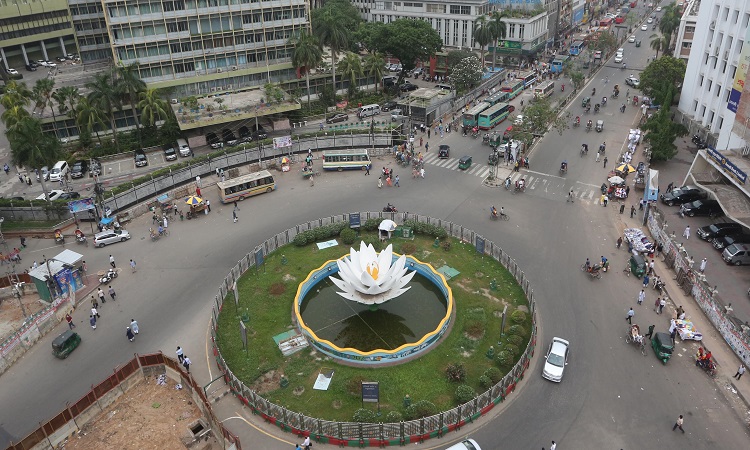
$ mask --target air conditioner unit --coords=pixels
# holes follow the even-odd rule
[[[222,73],[223,69],[222,68],[218,68],[217,71],[217,73]]]
[[[216,92],[217,88],[216,87],[212,87],[211,90],[211,92]]]
[[[230,90],[234,87],[232,85],[228,85],[223,88],[226,90]]]
[[[233,67],[232,65],[232,70],[236,70],[234,71],[238,70],[238,66],[234,65]]]
[[[179,103],[178,99],[174,98],[171,99],[171,104],[177,104]]]
[[[222,88],[224,87],[218,86],[214,89],[216,89],[216,91],[220,91],[224,89]]]

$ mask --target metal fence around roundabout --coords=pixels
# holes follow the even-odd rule
[[[224,298],[231,292],[236,281],[255,264],[254,253],[249,253],[235,265],[219,287],[212,310],[211,335],[216,361],[234,395],[268,422],[286,431],[305,436],[309,435],[316,441],[335,445],[382,446],[422,442],[426,439],[439,437],[481,417],[515,390],[516,385],[523,377],[534,354],[537,336],[536,305],[533,291],[525,274],[511,257],[494,243],[471,230],[452,222],[415,214],[403,213],[361,212],[362,222],[372,218],[398,220],[415,220],[444,228],[449,235],[467,243],[499,262],[515,277],[528,299],[532,323],[530,339],[520,359],[502,380],[467,403],[429,417],[395,423],[366,423],[330,421],[308,416],[268,401],[247,386],[232,373],[216,344],[216,332],[218,315],[223,306]],[[279,233],[262,243],[255,251],[260,250],[267,255],[285,245],[290,244],[297,234],[334,223],[349,222],[349,214],[341,214],[300,224]]]

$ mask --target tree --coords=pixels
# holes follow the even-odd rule
[[[417,61],[427,61],[433,55],[442,49],[442,39],[427,21],[401,18],[387,24],[386,41],[383,50],[399,59],[403,69],[402,75],[414,69]]]
[[[650,47],[657,52],[656,53],[655,59],[659,58],[658,57],[659,51],[667,49],[669,44],[668,40],[665,36],[657,34],[652,34],[650,37]]]
[[[160,120],[166,120],[169,115],[169,107],[165,100],[160,97],[158,90],[154,89],[148,89],[140,93],[140,99],[138,106],[141,112],[141,121],[147,126],[153,127]]]
[[[582,88],[584,84],[585,80],[584,74],[578,70],[574,70],[569,73],[569,76],[573,85],[573,86],[576,91]]]
[[[381,53],[369,53],[365,58],[363,68],[365,74],[370,77],[373,77],[375,81],[376,92],[384,74],[385,68],[385,60]]]
[[[25,83],[14,80],[11,80],[6,83],[4,92],[0,99],[0,104],[7,109],[17,105],[22,106],[27,106],[29,105],[32,94],[27,87]]]
[[[93,108],[98,109],[97,117],[108,117],[113,136],[115,147],[119,150],[119,143],[117,135],[117,129],[115,121],[115,110],[122,110],[121,98],[114,86],[112,78],[110,74],[105,73],[94,75],[93,80],[85,84],[85,87],[90,90],[87,99],[86,109]]]
[[[349,82],[349,99],[351,100],[356,91],[358,77],[362,76],[363,71],[360,59],[358,55],[352,52],[347,52],[338,64],[338,68],[342,76],[342,79],[347,79]]]
[[[592,46],[597,50],[602,50],[605,54],[610,52],[617,48],[619,44],[618,43],[616,38],[612,33],[602,32]]]
[[[481,53],[481,64],[484,68],[485,54],[485,48],[493,39],[493,27],[484,14],[475,20],[473,31],[474,42],[480,45]]]
[[[452,67],[451,74],[451,78],[458,93],[463,93],[480,81],[483,71],[483,67],[479,59],[474,55],[471,56],[460,61],[459,63]]]
[[[460,61],[473,56],[477,56],[473,52],[466,50],[452,50],[448,52],[447,59],[448,67],[451,68],[457,65]]]
[[[521,140],[527,147],[531,145],[535,137],[542,137],[551,128],[555,129],[561,136],[568,127],[570,113],[566,113],[558,116],[558,111],[553,108],[548,98],[541,98],[534,101],[531,105],[526,107],[524,111],[523,123],[520,127],[514,127],[514,131],[518,128],[518,131],[514,134],[514,138]]]
[[[54,90],[55,81],[51,78],[43,78],[37,80],[32,90],[32,97],[36,103],[36,106],[42,108],[42,112],[48,107],[50,107],[54,120],[53,124],[55,131],[55,136],[57,133],[56,116],[53,103],[52,102],[52,94]]]
[[[23,106],[17,105],[13,105],[12,107],[4,109],[1,118],[6,127],[6,129],[10,129],[20,122],[30,117],[29,113]]]
[[[490,25],[492,37],[494,41],[493,54],[493,61],[492,68],[494,73],[496,66],[496,51],[500,40],[504,40],[506,36],[506,23],[502,19],[506,17],[505,12],[495,10],[490,15]]]
[[[337,53],[349,45],[350,34],[343,22],[337,20],[337,15],[328,10],[317,19],[317,25],[313,24],[314,33],[321,43],[327,46],[331,49],[332,66],[332,84],[335,97],[336,91],[336,67],[337,63],[336,58]]]
[[[354,34],[355,41],[365,46],[368,52],[373,53],[383,51],[382,46],[386,39],[387,27],[385,23],[381,22],[366,22],[361,25]]]
[[[32,117],[28,117],[18,122],[19,123],[7,130],[7,135],[11,150],[11,156],[12,160],[15,165],[33,169],[38,169],[44,166],[50,166],[59,159],[60,151],[60,143],[57,138],[43,131],[41,120]],[[43,177],[40,180],[46,199],[49,199],[46,186]]]
[[[639,89],[646,95],[652,98],[662,98],[671,88],[676,87],[677,83],[683,81],[686,70],[686,64],[683,60],[669,56],[664,56],[649,64],[641,74]],[[670,105],[664,105],[668,108]]]
[[[674,157],[677,152],[677,148],[674,143],[677,138],[685,135],[689,132],[682,124],[673,122],[669,116],[669,106],[672,102],[676,88],[674,86],[670,86],[661,99],[662,105],[659,111],[646,121],[642,128],[646,133],[644,138],[651,146],[651,161],[665,161]]]
[[[143,148],[143,144],[136,104],[140,93],[146,89],[146,84],[140,78],[138,70],[139,64],[137,61],[126,66],[121,64],[117,67],[117,74],[118,78],[116,82],[115,89],[124,101],[128,102],[131,108],[131,112],[135,122],[137,136],[139,144],[139,148]],[[113,133],[116,133],[116,129],[113,128]]]
[[[93,130],[100,145],[102,144],[100,136],[98,132],[98,128],[105,128],[106,119],[103,112],[89,101],[88,97],[82,97],[79,102],[76,109],[76,121],[78,126],[81,131],[85,131],[90,134]]]
[[[292,64],[299,70],[304,69],[306,81],[307,99],[308,109],[310,105],[310,69],[318,66],[323,58],[321,45],[317,37],[304,30],[297,37],[290,40],[294,46],[292,53]]]
[[[53,97],[58,104],[58,109],[61,114],[67,114],[70,118],[74,117],[77,104],[81,97],[77,88],[72,86],[64,86],[53,93]]]

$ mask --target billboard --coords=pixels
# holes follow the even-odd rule
[[[745,38],[739,59],[734,81],[728,102],[727,107],[732,112],[737,113],[737,109],[739,104],[740,98],[744,89],[748,71],[750,67],[750,26],[746,31]]]
[[[95,204],[93,198],[85,198],[68,202],[68,206],[69,210],[73,214],[95,209]]]
[[[290,147],[292,146],[292,140],[291,136],[283,136],[281,137],[273,138],[273,147],[274,149]]]

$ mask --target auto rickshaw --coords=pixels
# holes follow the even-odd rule
[[[52,343],[53,355],[60,359],[65,359],[73,350],[79,346],[81,339],[79,335],[71,330],[67,330],[54,339]]]
[[[584,97],[582,100],[581,106],[584,108],[585,108],[590,105],[591,101],[591,98],[589,97]]]
[[[466,156],[462,156],[459,160],[458,168],[464,170],[469,169],[472,163],[472,157],[467,155]]]
[[[654,334],[651,340],[652,347],[658,359],[662,360],[665,365],[670,358],[671,358],[674,348],[670,334],[663,332],[658,332]]]
[[[638,278],[640,278],[646,273],[646,269],[647,265],[645,260],[642,256],[638,255],[631,255],[629,262],[630,266],[630,272]]]
[[[603,130],[604,125],[604,121],[600,119],[601,120],[597,120],[595,128],[597,132],[602,132]]]
[[[508,141],[504,134],[502,135],[496,132],[494,132],[490,135],[490,139],[489,144],[493,149],[497,149],[500,145],[504,144]]]
[[[636,41],[636,47],[640,47],[641,45],[641,40],[637,40],[639,41]]]

